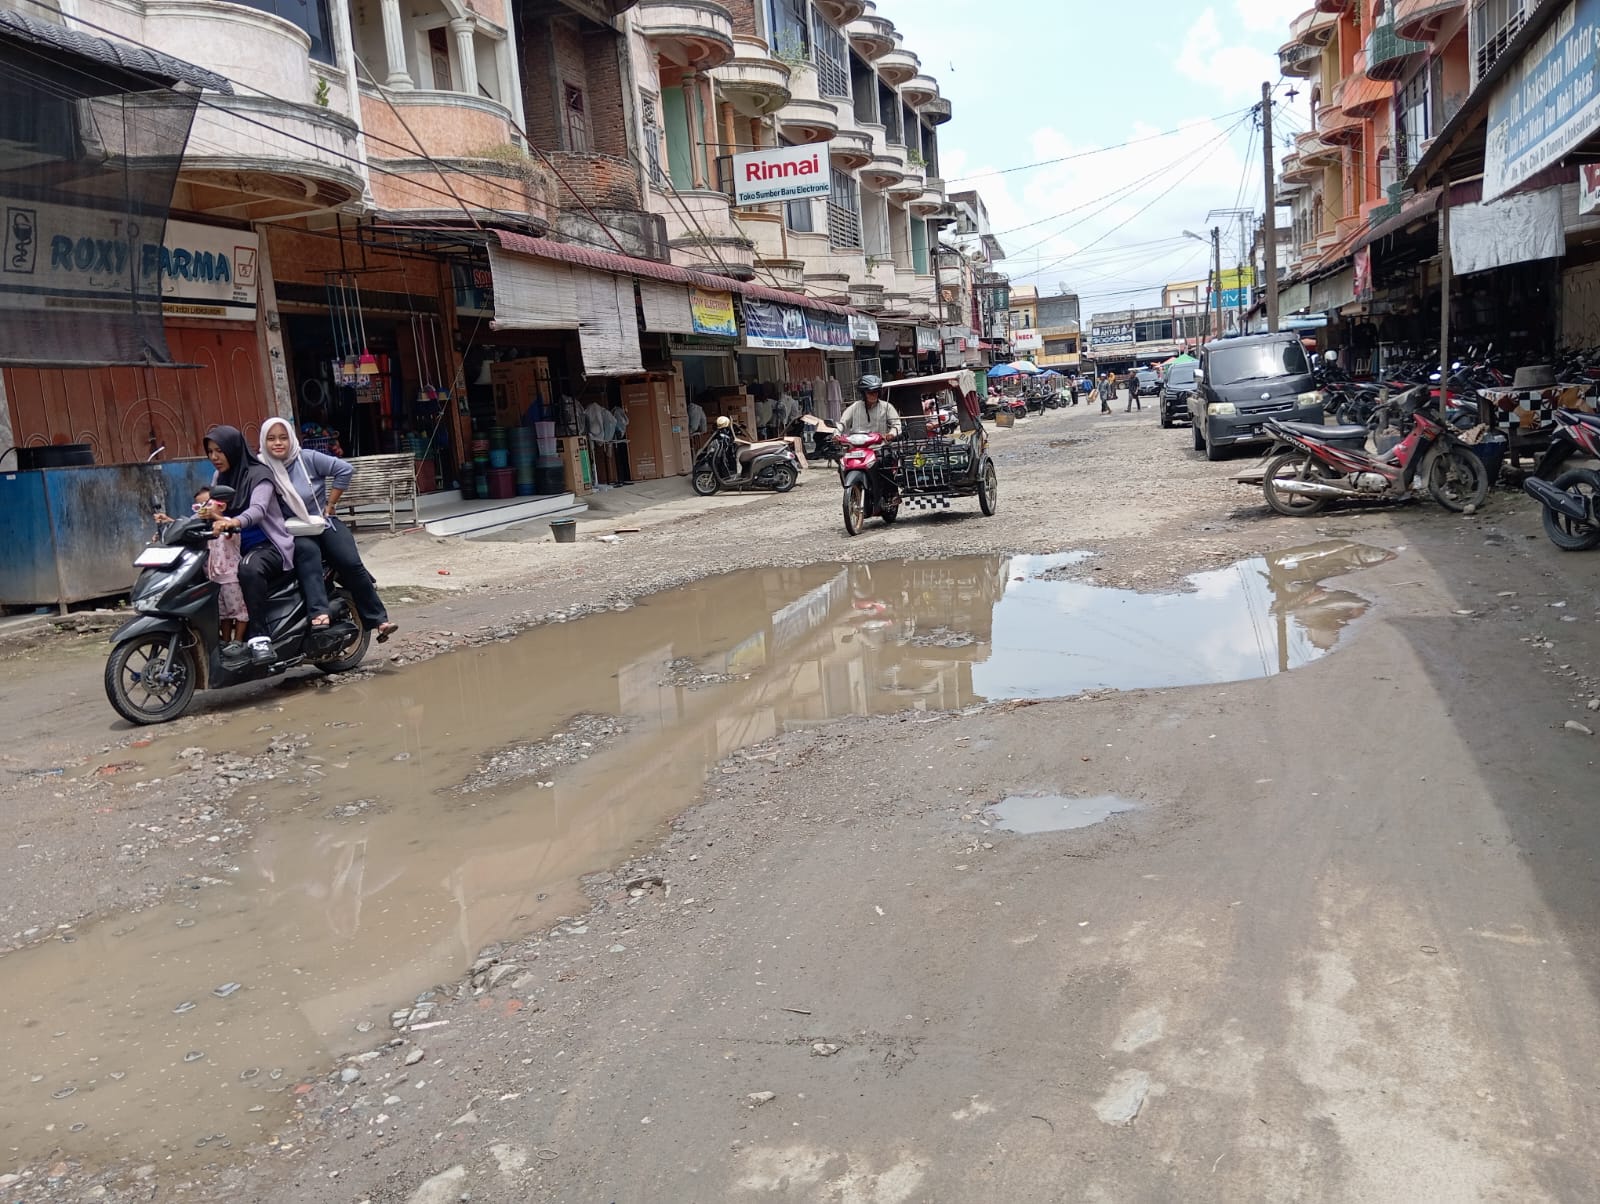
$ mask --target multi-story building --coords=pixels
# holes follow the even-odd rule
[[[0,403],[22,443],[84,438],[102,461],[141,460],[158,447],[194,453],[207,426],[229,420],[250,432],[267,413],[293,415],[304,427],[337,429],[347,454],[419,448],[422,487],[446,486],[483,428],[521,420],[494,392],[492,360],[542,360],[538,402],[607,400],[607,380],[680,361],[687,387],[734,386],[758,371],[761,380],[852,380],[863,363],[896,371],[939,362],[938,231],[956,217],[940,177],[939,129],[952,112],[915,53],[869,0],[270,0],[77,0],[57,22],[206,64],[233,83],[231,94],[206,92],[179,171],[169,241],[244,257],[253,271],[228,290],[170,289],[165,323],[173,359],[201,369],[4,369]],[[648,277],[681,291],[713,285],[731,315],[735,297],[796,308],[821,322],[802,355],[752,346],[728,319],[713,336],[687,332],[686,306],[645,304],[646,329],[636,330],[633,292]],[[734,206],[731,157],[746,150],[823,144],[829,195],[781,204]],[[111,395],[149,412],[139,425],[104,417]],[[970,272],[956,274],[961,297],[975,296]],[[0,6],[36,9],[35,0],[0,0]],[[980,351],[963,341],[957,362]]]
[[[1036,302],[1037,324],[1042,347],[1035,360],[1040,366],[1068,373],[1077,371],[1082,363],[1079,296],[1068,291],[1051,296],[1040,296]]]
[[[1178,304],[1095,313],[1091,318],[1087,353],[1101,370],[1122,371],[1141,365],[1164,361],[1211,336],[1212,317],[1203,303],[1183,302]]]
[[[1015,285],[1010,290],[1008,313],[1008,328],[1011,351],[1015,357],[1038,362],[1043,349],[1043,341],[1038,325],[1038,292],[1035,286]]]
[[[949,201],[954,219],[944,232],[939,254],[942,339],[946,366],[984,366],[1010,358],[1009,332],[1010,278],[992,266],[1004,258],[1004,251],[992,231],[987,208],[978,192],[970,190],[950,195]]]

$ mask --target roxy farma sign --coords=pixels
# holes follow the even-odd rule
[[[735,155],[733,161],[735,203],[740,206],[807,199],[829,195],[831,191],[828,143],[817,143],[798,146],[772,148]]]

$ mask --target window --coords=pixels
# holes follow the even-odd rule
[[[1135,341],[1140,343],[1155,341],[1169,341],[1174,338],[1172,322],[1170,318],[1153,321],[1143,321],[1135,323]]]
[[[1404,87],[1397,99],[1396,130],[1395,143],[1398,174],[1405,177],[1420,157],[1422,144],[1430,135],[1430,72],[1425,69],[1418,72]]]
[[[1484,75],[1506,49],[1524,23],[1528,3],[1524,0],[1482,0],[1472,12],[1471,37],[1476,75],[1474,83]]]
[[[904,145],[904,137],[900,117],[900,107],[895,93],[886,85],[879,82],[878,89],[879,112],[886,131],[886,141],[893,145]]]
[[[445,27],[436,27],[427,31],[429,50],[429,60],[434,91],[454,91],[453,86],[449,48],[449,34]]]
[[[770,13],[772,33],[771,45],[774,53],[784,58],[809,60],[811,56],[811,38],[809,14],[809,0],[770,0]]]
[[[849,57],[855,116],[858,123],[876,124],[881,121],[877,104],[878,92],[875,73],[867,63],[852,51]]]
[[[657,102],[655,97],[646,95],[642,99],[642,112],[644,131],[644,147],[646,154],[647,167],[651,184],[660,187],[665,187],[666,178],[662,165],[661,131],[657,115]]]
[[[279,17],[290,22],[308,34],[311,40],[310,57],[317,61],[331,64],[334,60],[334,49],[328,0],[234,0],[244,5]]]
[[[815,61],[818,73],[819,91],[822,96],[847,99],[851,96],[851,78],[848,46],[843,33],[819,18],[815,24]]]
[[[585,98],[582,89],[571,85],[565,85],[563,89],[566,138],[566,150],[575,153],[588,153],[590,149],[589,134]]]
[[[784,203],[785,223],[790,231],[798,233],[815,233],[813,202],[808,200],[790,201]]]
[[[857,181],[847,173],[834,168],[831,173],[832,192],[827,202],[828,216],[828,231],[832,247],[858,250],[862,245],[859,190]]]
[[[1252,380],[1266,380],[1289,376],[1307,375],[1311,370],[1299,340],[1222,347],[1210,352],[1206,366],[1207,380],[1220,387]]]
[[[1071,338],[1045,339],[1043,343],[1043,353],[1047,356],[1069,356],[1077,353],[1077,341],[1075,337]]]

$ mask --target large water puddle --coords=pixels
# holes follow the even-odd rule
[[[1171,686],[1266,677],[1326,655],[1366,602],[1324,580],[1388,557],[1378,549],[1323,543],[1196,576],[1185,593],[1143,594],[1053,578],[1071,558],[976,559],[745,572],[653,597],[632,609],[561,625],[329,690],[285,689],[249,705],[198,740],[211,750],[260,751],[274,735],[309,734],[309,767],[252,787],[272,817],[231,863],[157,908],[85,927],[71,943],[56,941],[5,957],[0,1005],[0,1145],[25,1159],[51,1154],[208,1157],[270,1133],[288,1112],[291,1085],[389,1036],[389,1013],[435,982],[454,980],[487,942],[537,929],[578,904],[578,876],[622,859],[698,796],[707,769],[731,753],[792,727],[855,714],[956,708],[989,699],[1066,696],[1089,688]],[[623,734],[580,750],[569,764],[462,794],[490,753],[565,730],[574,715],[618,717]],[[198,737],[165,735],[139,754],[148,776],[174,773],[178,750]]]

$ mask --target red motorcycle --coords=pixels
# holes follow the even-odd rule
[[[1549,481],[1536,474],[1523,481],[1523,489],[1542,504],[1544,529],[1551,541],[1564,550],[1590,550],[1600,545],[1600,473],[1590,468],[1574,468]],[[1555,466],[1577,452],[1600,460],[1600,416],[1559,408],[1553,413],[1556,427],[1550,448],[1540,466]]]
[[[1400,443],[1381,455],[1367,450],[1368,426],[1360,424],[1330,425],[1269,420],[1263,428],[1277,440],[1273,450],[1286,449],[1269,460],[1259,480],[1269,507],[1279,514],[1295,517],[1315,515],[1335,499],[1368,502],[1395,501],[1411,497],[1419,477],[1429,493],[1443,507],[1459,513],[1483,505],[1490,484],[1486,465],[1461,438],[1457,431],[1426,409],[1428,390],[1423,386],[1404,395],[1394,408],[1402,423],[1409,419],[1410,429]],[[1254,483],[1255,474],[1242,474],[1238,479]]]
[[[880,516],[887,525],[898,519],[901,501],[899,489],[888,461],[887,437],[874,433],[845,434],[840,439],[845,449],[839,465],[843,494],[843,516],[846,533],[852,536],[859,534],[867,518]]]

